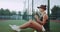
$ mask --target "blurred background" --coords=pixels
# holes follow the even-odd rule
[[[14,32],[14,31],[12,31],[12,29],[10,29],[9,24],[15,24],[15,25],[20,25],[27,22],[29,19],[33,19],[33,17],[32,17],[34,13],[35,13],[40,10],[37,9],[37,6],[40,6],[40,5],[47,5],[47,9],[46,12],[48,15],[49,16],[49,26],[50,26],[50,30],[51,30],[51,32],[60,32],[60,3],[59,4],[60,0],[0,0],[0,32]],[[30,31],[31,32],[32,31],[32,29],[29,30],[29,29],[26,29],[20,32],[27,32]],[[31,31],[30,31],[31,30]]]

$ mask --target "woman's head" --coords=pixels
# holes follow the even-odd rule
[[[46,5],[42,5],[38,7],[37,8],[42,12],[46,10]]]

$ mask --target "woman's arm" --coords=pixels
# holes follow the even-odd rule
[[[39,24],[44,25],[45,24],[47,19],[48,19],[48,16],[46,15],[43,16],[43,21],[40,21],[40,20],[36,14],[35,16],[34,16]]]

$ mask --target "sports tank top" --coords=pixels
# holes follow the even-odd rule
[[[49,22],[48,22],[48,19],[46,20],[46,23],[44,24],[44,27],[47,31],[49,27]],[[35,14],[38,15],[39,18],[40,19],[40,21],[43,21],[43,16],[41,16],[41,13],[39,17],[39,14]],[[41,17],[40,16],[41,16]],[[36,19],[35,19],[36,20]]]

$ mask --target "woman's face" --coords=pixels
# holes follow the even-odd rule
[[[39,9],[40,12],[44,12],[44,9],[40,8]]]

